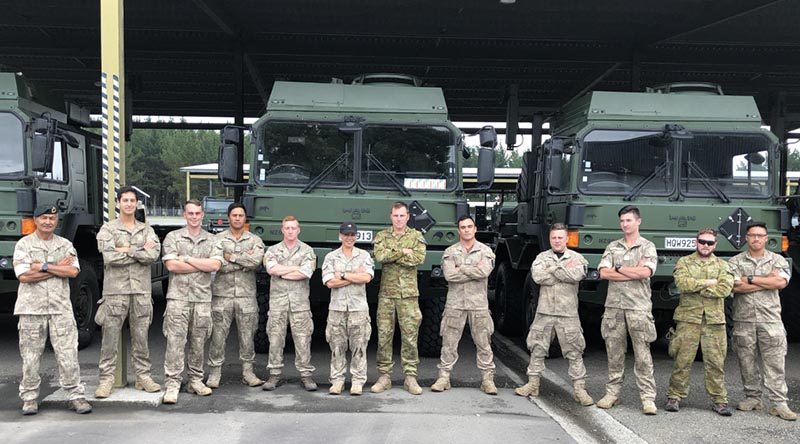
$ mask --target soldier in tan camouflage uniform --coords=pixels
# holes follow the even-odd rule
[[[395,202],[390,212],[392,227],[377,233],[374,242],[374,257],[382,266],[377,313],[378,343],[377,357],[378,379],[370,390],[376,394],[391,388],[391,375],[393,367],[393,354],[392,345],[396,318],[401,332],[401,360],[405,376],[404,387],[408,392],[417,395],[421,394],[422,390],[417,381],[417,367],[419,363],[418,342],[418,335],[422,317],[418,302],[417,267],[424,262],[426,251],[426,244],[421,232],[407,226],[409,218],[408,206],[402,202]]]
[[[494,266],[495,255],[489,247],[475,240],[476,227],[473,219],[466,214],[458,219],[459,242],[447,248],[443,254],[442,265],[444,276],[449,285],[445,308],[441,324],[442,347],[439,367],[439,376],[431,388],[433,392],[440,392],[451,388],[450,374],[458,358],[457,348],[466,322],[469,321],[472,338],[477,350],[476,361],[482,376],[481,391],[490,395],[497,395],[497,389],[494,383],[494,367],[491,337],[494,331],[494,326],[488,306],[488,278]]]
[[[135,389],[158,393],[162,389],[152,378],[148,344],[149,330],[153,315],[151,264],[160,256],[161,244],[153,229],[148,224],[137,221],[135,216],[138,200],[137,192],[131,187],[124,187],[116,194],[120,213],[119,218],[104,224],[97,235],[98,250],[103,256],[104,267],[103,296],[95,318],[97,324],[102,326],[103,332],[99,366],[99,383],[94,395],[98,398],[105,398],[112,394],[118,344],[125,319],[129,319],[131,338],[131,354],[136,375]]]
[[[89,413],[92,409],[84,395],[84,386],[80,379],[80,368],[78,358],[78,333],[71,303],[68,278],[75,278],[80,272],[76,250],[68,240],[54,234],[58,221],[58,213],[56,207],[43,205],[36,208],[34,212],[35,231],[19,240],[15,246],[13,258],[14,271],[20,282],[14,312],[19,318],[19,345],[22,362],[22,379],[19,386],[19,395],[23,402],[22,415],[33,415],[38,413],[38,399],[41,380],[39,373],[40,361],[48,334],[54,350],[59,374],[59,384],[69,397],[70,407],[78,413]]]
[[[222,249],[224,262],[215,277],[212,287],[212,329],[208,360],[209,374],[206,384],[209,388],[218,388],[220,383],[221,369],[225,356],[225,343],[233,321],[236,321],[239,340],[239,357],[242,363],[242,383],[252,387],[259,386],[264,382],[254,374],[255,351],[254,346],[254,337],[258,324],[258,306],[256,298],[256,283],[255,270],[260,266],[264,251],[264,245],[261,239],[244,229],[247,217],[245,207],[239,203],[231,203],[228,208],[229,228],[214,236]]]
[[[325,256],[322,268],[322,283],[332,291],[325,335],[331,349],[330,394],[339,395],[344,388],[347,361],[346,354],[349,346],[352,355],[350,369],[352,381],[350,394],[357,396],[362,394],[363,386],[366,381],[367,346],[371,335],[370,319],[366,295],[366,284],[370,282],[374,275],[374,263],[368,252],[355,247],[357,228],[352,222],[346,222],[339,227],[341,247],[329,253]]]
[[[188,339],[189,349],[187,358],[189,383],[186,391],[203,396],[210,395],[213,391],[203,383],[203,358],[205,343],[210,336],[212,327],[211,310],[211,289],[212,273],[218,271],[224,260],[222,249],[214,236],[201,228],[203,211],[201,203],[196,200],[188,200],[184,206],[184,216],[187,227],[168,233],[163,244],[163,260],[170,273],[166,307],[163,324],[163,332],[167,340],[165,355],[165,380],[166,392],[161,402],[172,405],[177,402],[184,366],[185,349]]]
[[[798,416],[788,406],[788,389],[785,379],[785,357],[787,353],[787,339],[781,316],[781,307],[779,291],[788,285],[791,273],[789,264],[783,257],[766,249],[767,231],[765,223],[754,223],[748,226],[746,237],[748,250],[733,257],[728,261],[734,276],[733,325],[733,336],[734,348],[739,362],[746,399],[740,402],[736,408],[745,411],[762,410],[762,382],[767,392],[767,396],[773,405],[768,413],[793,422]],[[763,376],[756,361],[760,352]]]
[[[539,285],[538,303],[534,321],[531,325],[526,344],[531,352],[530,362],[527,371],[529,382],[515,390],[516,394],[522,396],[539,396],[540,374],[545,370],[545,359],[555,335],[557,335],[563,355],[569,362],[569,375],[573,381],[574,393],[573,399],[587,407],[595,403],[585,389],[586,371],[583,361],[585,342],[578,314],[578,284],[587,274],[587,262],[582,255],[567,248],[568,229],[564,224],[556,223],[551,226],[549,233],[550,249],[539,254],[531,265],[532,280]]]
[[[598,407],[608,409],[617,404],[623,381],[625,356],[627,348],[627,335],[630,335],[635,357],[634,372],[642,403],[644,414],[654,415],[658,412],[654,402],[656,395],[656,389],[650,345],[656,338],[656,332],[652,311],[650,277],[655,273],[657,264],[657,254],[654,244],[640,236],[639,231],[641,220],[638,208],[634,206],[625,206],[619,212],[620,224],[624,237],[608,244],[598,266],[601,278],[609,281],[604,313],[601,328],[601,333],[606,342],[609,373],[605,396],[596,403]]]
[[[725,298],[730,295],[733,285],[733,277],[727,263],[713,254],[716,246],[716,231],[708,228],[699,231],[696,240],[696,252],[679,259],[673,272],[676,285],[681,292],[679,304],[674,313],[674,319],[677,323],[676,333],[670,343],[670,354],[675,360],[669,386],[665,411],[678,412],[680,401],[688,396],[691,368],[696,356],[698,344],[702,345],[706,390],[713,402],[712,410],[723,416],[731,416],[732,412],[728,405],[727,392],[724,380],[724,365],[727,349],[727,337],[725,321]]]
[[[268,381],[261,387],[265,390],[273,390],[282,383],[283,355],[288,324],[290,325],[295,348],[295,365],[300,373],[302,386],[308,391],[315,391],[318,387],[312,376],[315,369],[311,362],[311,341],[314,327],[309,299],[310,291],[309,281],[316,267],[316,256],[312,248],[297,238],[300,233],[299,221],[293,216],[288,216],[283,219],[281,229],[283,236],[283,241],[270,247],[264,257],[264,264],[271,277],[267,332],[269,340],[269,358],[268,367],[270,374]]]

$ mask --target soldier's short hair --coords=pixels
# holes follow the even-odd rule
[[[283,226],[283,223],[288,222],[294,221],[298,223],[298,227],[300,225],[299,221],[295,216],[291,215],[287,215],[282,219],[281,226]]]
[[[232,202],[228,207],[227,211],[227,215],[230,216],[231,212],[235,209],[240,208],[244,211],[246,217],[247,215],[247,211],[245,207],[242,203],[236,202]]]
[[[457,219],[457,227],[460,226],[460,222],[461,222],[468,219],[472,221],[474,226],[475,222],[475,221],[470,214],[464,214]]]
[[[633,205],[627,205],[620,209],[617,216],[621,217],[622,215],[631,213],[634,214],[637,219],[641,219],[639,208]]]
[[[561,223],[555,223],[550,226],[549,232],[564,230],[562,231],[568,231],[568,227],[565,224]]]
[[[393,204],[390,211],[390,212],[396,209],[403,208],[408,212],[409,212],[409,208],[407,204],[401,201],[398,201],[394,203]]]
[[[746,234],[747,232],[748,234],[751,229],[751,228],[758,227],[762,228],[766,231],[768,232],[767,226],[765,222],[757,221],[755,221],[748,224],[746,230]]]
[[[117,193],[117,198],[116,196],[117,201],[120,201],[123,194],[128,193],[133,193],[136,199],[138,200],[138,194],[135,189],[131,186],[126,186],[121,188],[120,188]]]
[[[184,204],[184,209],[185,211],[186,206],[190,204],[193,205],[198,206],[202,208],[202,202],[196,199],[187,199]]]
[[[698,238],[702,235],[704,234],[708,234],[716,237],[717,233],[714,229],[706,227],[699,230],[696,237]]]

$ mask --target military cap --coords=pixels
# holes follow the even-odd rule
[[[346,222],[341,224],[339,228],[339,232],[342,234],[357,234],[357,226],[352,222]]]
[[[38,205],[34,211],[34,217],[38,217],[45,214],[58,214],[57,208],[55,206],[51,205],[47,204],[49,205]]]

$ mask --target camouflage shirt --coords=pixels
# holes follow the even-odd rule
[[[215,240],[224,254],[230,254],[229,260],[223,260],[222,265],[215,275],[212,287],[212,294],[216,297],[239,297],[256,298],[256,281],[255,270],[260,266],[264,253],[264,245],[262,240],[248,231],[243,231],[238,240],[233,236],[229,228],[215,235]]]
[[[673,274],[676,285],[681,292],[679,304],[674,313],[673,320],[701,324],[704,317],[707,324],[725,324],[724,299],[731,294],[734,278],[728,265],[725,261],[712,254],[707,260],[701,260],[696,252],[678,259]],[[710,287],[704,283],[709,279],[717,279],[717,285]]]
[[[269,305],[270,310],[295,312],[310,310],[309,296],[310,292],[310,279],[316,268],[316,256],[313,249],[298,239],[295,247],[290,250],[283,241],[268,248],[263,260],[265,266],[268,270],[277,265],[290,266],[300,266],[298,271],[309,279],[297,280],[290,280],[284,279],[279,276],[271,276],[270,284]]]
[[[657,265],[657,252],[654,244],[646,239],[640,236],[630,248],[626,246],[624,238],[612,242],[607,246],[597,268],[612,268],[618,265],[626,267],[645,266],[651,269],[651,275],[655,273]],[[605,307],[648,311],[652,310],[650,278],[626,281],[609,281]]]
[[[389,298],[398,298],[419,297],[419,292],[417,282],[417,267],[424,262],[426,253],[426,245],[425,240],[421,233],[415,229],[407,227],[405,233],[398,235],[394,234],[392,227],[378,232],[374,241],[374,250],[375,260],[382,264],[381,277],[379,296]],[[405,247],[414,251],[411,255],[406,255],[402,251]]]
[[[340,248],[332,251],[325,256],[322,268],[322,284],[335,277],[342,272],[353,272],[362,267],[366,273],[374,277],[374,262],[367,251],[354,247],[350,258],[346,257]],[[328,310],[341,311],[369,311],[366,296],[366,284],[351,284],[343,287],[331,289],[331,298]]]
[[[475,241],[471,251],[465,251],[460,242],[449,247],[444,251],[442,260],[444,276],[448,283],[448,290],[445,308],[465,310],[488,310],[488,278],[494,266],[495,255],[489,247],[479,241]]]
[[[578,317],[578,284],[587,274],[587,262],[582,255],[567,248],[560,257],[551,249],[538,254],[531,267],[532,279],[540,286],[537,313],[555,316]]]
[[[31,283],[20,283],[17,293],[17,299],[13,315],[38,315],[69,314],[73,312],[70,296],[69,279],[55,276],[48,279]],[[20,239],[15,246],[13,258],[13,266],[17,277],[28,271],[33,263],[41,263],[56,264],[66,256],[73,256],[77,259],[72,264],[79,269],[76,251],[70,241],[54,234],[51,240],[42,241],[35,232]]]
[[[215,259],[223,262],[222,250],[213,235],[202,229],[197,237],[190,236],[187,227],[168,233],[164,240],[162,260],[165,262],[169,260],[179,260],[184,257],[205,258]],[[169,280],[169,288],[166,298],[192,302],[210,302],[212,298],[211,291],[212,274],[198,271],[190,273],[170,273]]]
[[[145,294],[150,295],[152,290],[151,273],[151,264],[157,260],[161,251],[161,243],[154,231],[148,224],[136,220],[133,228],[129,230],[118,218],[103,225],[97,235],[98,250],[102,253],[104,265],[103,295]],[[144,244],[149,241],[153,241],[156,245],[150,249],[143,249]],[[129,247],[129,251],[125,254],[114,250],[118,247]]]
[[[782,322],[780,297],[777,289],[769,290],[766,289],[749,293],[734,293],[732,317],[734,321],[755,322]],[[790,266],[784,257],[765,249],[763,258],[753,258],[747,250],[735,256],[728,261],[735,280],[739,279],[743,276],[766,276],[775,271],[788,282],[791,275]]]

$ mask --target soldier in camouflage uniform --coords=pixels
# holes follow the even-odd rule
[[[176,404],[184,367],[185,350],[188,339],[189,347],[187,359],[189,382],[186,391],[203,396],[210,395],[213,391],[203,383],[203,359],[205,343],[210,336],[212,327],[211,310],[212,295],[211,290],[212,273],[218,271],[224,260],[222,248],[213,235],[202,229],[203,210],[200,201],[190,200],[184,204],[184,216],[187,227],[168,233],[164,240],[162,259],[170,273],[166,307],[163,324],[163,332],[167,340],[165,355],[165,381],[166,391],[162,401],[166,404]]]
[[[634,372],[642,403],[644,414],[654,415],[658,412],[654,402],[656,395],[656,389],[650,345],[657,337],[652,311],[650,277],[655,273],[657,264],[657,254],[654,244],[640,236],[639,231],[641,220],[638,208],[631,205],[622,208],[619,212],[620,224],[624,237],[609,244],[605,250],[598,266],[601,278],[609,281],[604,313],[601,326],[601,333],[606,342],[609,373],[605,396],[596,403],[599,408],[608,409],[617,404],[623,381],[625,356],[627,349],[627,335],[630,335],[635,357]]]
[[[736,408],[745,411],[762,409],[762,382],[767,391],[767,396],[773,405],[769,413],[782,419],[792,421],[797,419],[796,413],[789,409],[787,402],[788,387],[785,381],[785,357],[787,353],[787,339],[781,316],[781,307],[779,291],[788,285],[791,273],[789,264],[783,257],[766,249],[767,231],[765,223],[754,223],[747,227],[747,239],[748,250],[733,257],[729,262],[734,278],[733,324],[733,335],[734,349],[738,358],[746,399],[740,402]],[[763,371],[763,378],[757,362],[759,352]]]
[[[94,395],[98,398],[105,398],[112,394],[118,344],[125,319],[129,319],[131,338],[131,354],[136,375],[135,389],[158,393],[162,389],[152,378],[148,344],[149,330],[153,315],[151,264],[160,256],[161,246],[158,236],[148,224],[137,221],[135,217],[138,201],[137,192],[131,187],[124,187],[116,194],[120,217],[104,224],[97,235],[98,250],[103,256],[104,267],[103,294],[95,319],[98,325],[102,325],[103,333],[99,364],[99,383]]]
[[[58,221],[58,210],[53,206],[41,205],[34,210],[35,231],[19,240],[15,246],[13,258],[14,271],[20,283],[13,315],[19,316],[19,345],[22,362],[22,379],[19,386],[19,395],[23,402],[22,415],[33,415],[38,413],[38,399],[41,380],[39,373],[40,361],[49,331],[50,341],[54,350],[59,373],[59,384],[69,397],[70,407],[78,413],[89,413],[92,409],[84,395],[84,386],[80,379],[80,368],[78,358],[78,333],[71,302],[68,278],[76,277],[80,270],[76,251],[70,241],[54,234]]]
[[[424,262],[426,251],[426,244],[421,232],[407,226],[409,218],[408,206],[401,201],[392,205],[391,214],[392,227],[377,233],[374,242],[374,254],[377,261],[382,263],[382,268],[377,313],[378,343],[377,357],[378,379],[370,390],[376,394],[391,388],[391,375],[394,363],[392,345],[396,318],[401,332],[401,360],[405,376],[404,387],[408,392],[417,395],[421,394],[422,390],[417,381],[417,367],[419,363],[418,342],[418,335],[422,317],[418,302],[419,294],[417,282],[417,266]]]
[[[469,321],[472,337],[477,349],[476,362],[482,376],[481,391],[490,395],[497,395],[497,389],[494,383],[494,367],[491,337],[494,331],[494,326],[488,306],[488,278],[494,266],[495,255],[489,247],[475,240],[476,227],[473,219],[466,214],[458,219],[459,242],[447,248],[443,254],[442,265],[444,276],[449,285],[445,308],[441,324],[442,347],[439,367],[439,376],[431,388],[433,392],[440,392],[451,388],[450,374],[458,358],[457,348],[466,322]]]
[[[341,247],[329,253],[325,256],[322,268],[322,283],[332,291],[325,335],[331,349],[330,394],[339,395],[344,388],[348,345],[352,355],[350,369],[352,381],[350,395],[361,396],[366,377],[367,347],[371,333],[370,319],[366,295],[366,284],[370,282],[374,275],[374,265],[369,253],[354,246],[356,241],[357,227],[351,222],[346,222],[339,227]]]
[[[707,228],[699,231],[696,240],[696,253],[678,259],[673,273],[676,285],[681,292],[679,304],[674,313],[674,319],[677,323],[676,334],[672,337],[669,348],[670,354],[675,360],[669,386],[665,411],[678,412],[680,400],[687,397],[689,388],[691,367],[695,359],[699,343],[702,348],[706,390],[713,402],[712,410],[723,416],[731,416],[732,412],[728,405],[727,392],[724,380],[724,365],[727,349],[727,337],[725,321],[725,298],[729,296],[733,286],[733,277],[727,263],[713,254],[716,246],[716,230]]]
[[[316,267],[316,256],[312,248],[297,238],[300,233],[299,221],[293,216],[288,216],[283,219],[281,229],[283,236],[283,241],[270,247],[263,259],[265,267],[271,278],[267,332],[269,340],[269,358],[268,367],[270,374],[268,381],[261,387],[265,390],[273,390],[282,383],[283,355],[288,324],[290,325],[295,348],[295,365],[301,376],[301,382],[306,391],[315,391],[318,387],[312,376],[315,369],[311,362],[311,341],[314,327],[309,299],[310,291],[309,281]]]
[[[574,394],[573,399],[585,406],[593,405],[594,401],[585,389],[586,371],[583,361],[585,342],[578,314],[578,284],[587,274],[587,262],[582,255],[567,248],[568,229],[564,224],[556,223],[550,227],[549,235],[550,249],[539,254],[531,265],[532,280],[539,285],[538,303],[534,321],[531,325],[527,339],[527,345],[531,353],[530,361],[527,371],[529,382],[515,390],[516,394],[522,396],[539,396],[540,374],[545,370],[545,359],[555,335],[557,336],[563,355],[569,362],[569,375],[573,382]]]
[[[254,337],[258,324],[258,306],[256,298],[256,283],[255,270],[260,266],[264,251],[264,245],[261,239],[245,229],[247,214],[244,206],[239,203],[231,203],[227,212],[230,227],[215,236],[222,250],[224,262],[216,274],[212,286],[212,329],[208,360],[209,374],[206,384],[209,388],[218,388],[220,383],[221,369],[225,356],[225,343],[233,321],[236,321],[239,340],[239,357],[242,363],[242,383],[252,387],[259,386],[264,382],[254,374],[255,351],[254,346]]]

